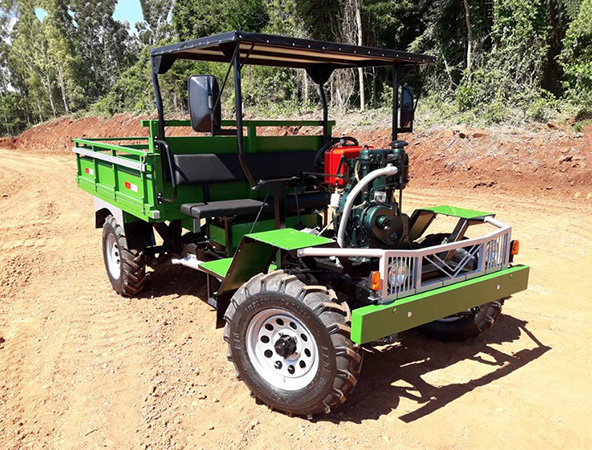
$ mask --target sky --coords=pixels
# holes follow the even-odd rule
[[[135,23],[143,21],[142,13],[139,0],[118,0],[118,2],[114,14],[114,18],[121,21],[128,21],[130,25],[130,32],[135,33]],[[35,11],[38,18],[41,20],[48,14],[41,8],[36,8]]]
[[[121,21],[128,21],[130,24],[130,31],[135,31],[135,23],[143,21],[142,13],[139,0],[119,0],[114,13],[114,18]]]

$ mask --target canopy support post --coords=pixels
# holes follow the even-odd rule
[[[328,128],[328,108],[325,90],[324,89],[324,83],[320,83],[318,86],[322,107],[323,113],[323,144],[326,144],[330,138]]]
[[[399,67],[396,63],[393,67],[393,79],[392,83],[393,91],[392,116],[392,141],[391,146],[393,146],[395,141],[398,139],[398,114],[399,92]]]
[[[165,140],[165,130],[164,111],[162,98],[159,84],[157,71],[156,71],[154,58],[153,57],[152,74],[152,82],[155,94],[155,98],[158,116],[159,130],[159,136],[156,137],[160,140]]]
[[[239,163],[252,189],[255,185],[255,181],[249,169],[244,152],[243,131],[242,106],[241,72],[240,55],[240,51],[236,51],[233,58],[233,70],[235,90],[235,102],[236,124],[237,147]],[[237,42],[237,46],[241,45]]]

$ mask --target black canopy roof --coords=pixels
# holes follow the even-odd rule
[[[395,50],[383,49],[330,42],[238,31],[233,31],[152,49],[153,69],[156,73],[166,73],[176,59],[223,62],[230,62],[238,43],[242,62],[247,64],[299,68],[314,72],[318,69],[324,71],[342,68],[349,68],[397,65],[401,67],[435,63],[435,56],[416,54]]]

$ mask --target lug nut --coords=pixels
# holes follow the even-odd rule
[[[281,361],[276,361],[274,365],[275,368],[279,370],[280,369],[282,368],[282,364]]]
[[[294,374],[295,370],[294,366],[293,365],[289,365],[288,368],[289,375],[290,374]]]

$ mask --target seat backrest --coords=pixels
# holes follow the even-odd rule
[[[180,154],[174,155],[176,181],[178,185],[205,184],[246,180],[236,154],[211,154]],[[246,160],[254,179],[286,178],[300,175],[301,172],[314,170],[315,151],[301,151],[291,152],[284,151],[280,152],[270,152],[246,154]]]

